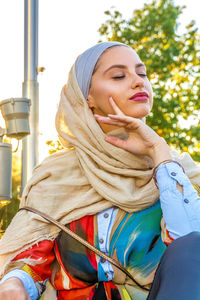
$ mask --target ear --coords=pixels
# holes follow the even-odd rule
[[[90,93],[88,96],[87,102],[90,109],[91,107],[91,109],[96,107],[94,99],[91,95]]]

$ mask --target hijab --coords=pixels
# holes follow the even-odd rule
[[[119,46],[117,42],[107,42],[96,45],[85,52],[78,58],[70,70],[68,80],[61,92],[60,101],[56,117],[56,126],[60,140],[66,149],[49,156],[42,163],[35,167],[33,174],[25,188],[21,200],[20,207],[31,206],[53,217],[58,221],[65,224],[78,219],[86,215],[93,215],[112,206],[116,206],[128,212],[135,212],[147,208],[156,202],[159,197],[159,193],[152,179],[153,161],[148,157],[135,155],[106,142],[104,133],[96,121],[87,103],[87,99],[92,73],[99,58],[104,51],[110,47]],[[0,242],[0,275],[2,276],[9,270],[20,267],[25,261],[16,262],[12,261],[15,256],[41,240],[54,240],[59,232],[58,228],[50,224],[39,216],[27,211],[19,211],[13,219]],[[181,163],[193,184],[200,184],[200,169],[188,154],[181,156],[174,152],[174,159]],[[34,264],[30,257],[29,264]],[[115,135],[121,134],[115,131]]]

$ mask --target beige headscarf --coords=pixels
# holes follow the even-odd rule
[[[143,156],[139,157],[108,143],[104,140],[105,135],[94,118],[78,85],[74,65],[70,72],[67,85],[63,87],[59,106],[56,118],[56,126],[63,145],[69,148],[64,151],[59,152],[45,159],[35,170],[23,193],[21,206],[28,205],[36,208],[48,214],[64,224],[80,218],[86,215],[92,215],[112,206],[117,206],[129,212],[141,210],[153,204],[158,199],[159,194],[152,179],[152,172],[153,164],[150,158]],[[46,239],[53,240],[57,235],[60,229],[49,224],[39,216],[26,211],[20,211],[15,216],[0,242],[0,269],[1,275],[13,268],[19,267],[19,264],[10,262],[16,255],[37,242]],[[176,159],[182,164],[185,169],[186,173],[194,184],[200,184],[200,169],[192,160],[188,154],[181,157],[174,153]],[[34,263],[30,258],[29,263]],[[21,264],[27,263],[22,260]]]

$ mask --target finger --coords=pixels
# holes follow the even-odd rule
[[[117,147],[122,148],[126,150],[127,146],[127,142],[123,140],[122,140],[119,138],[112,136],[106,136],[105,139],[105,141],[110,143],[111,144],[112,144]]]
[[[113,109],[116,114],[116,115],[120,115],[123,116],[124,114],[123,113],[116,104],[113,98],[111,96],[109,99],[109,103],[110,103]]]
[[[110,119],[123,121],[124,122],[129,123],[133,122],[133,118],[132,117],[128,117],[124,115],[118,115],[108,114],[108,116]]]
[[[113,120],[108,117],[98,116],[100,115],[94,115],[96,120],[100,122],[101,123],[103,123],[111,125],[118,126],[122,127],[128,125],[124,122],[121,122],[117,120]]]
[[[127,126],[131,128],[136,129],[140,126],[140,120],[137,119],[132,117],[128,117],[124,115],[125,116],[113,115],[109,114],[108,117],[112,120],[118,120],[119,122],[123,122]]]

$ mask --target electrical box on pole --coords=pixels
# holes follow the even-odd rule
[[[38,151],[39,129],[39,104],[37,74],[39,69],[38,64],[38,0],[24,0],[24,67],[23,98],[12,98],[4,100],[0,102],[0,109],[5,121],[5,128],[0,128],[0,207],[10,201],[11,197],[12,167],[12,148],[11,144],[3,142],[3,136],[5,135],[12,138],[22,139],[22,163],[21,186],[21,191],[23,191],[25,185],[32,174],[33,169],[38,162]]]
[[[12,148],[11,144],[3,142],[3,136],[5,135],[10,138],[15,138],[19,140],[26,136],[30,133],[29,124],[29,119],[28,121],[30,110],[30,103],[31,105],[30,99],[24,98],[10,98],[0,102],[0,112],[1,112],[5,122],[5,128],[0,127],[0,208],[8,203],[11,199],[11,194],[12,172]]]

